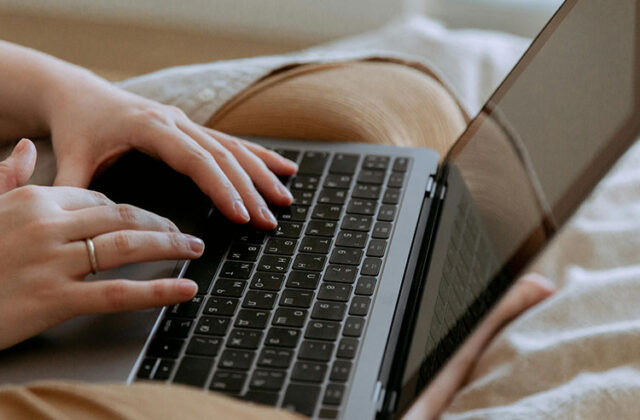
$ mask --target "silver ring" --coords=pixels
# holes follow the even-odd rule
[[[93,243],[92,239],[88,238],[85,241],[89,257],[89,260],[92,274],[96,274],[98,271],[98,266],[94,243]]]

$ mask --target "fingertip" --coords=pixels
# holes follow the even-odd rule
[[[552,281],[546,277],[538,273],[530,273],[524,276],[521,280],[534,284],[541,294],[548,296],[552,295],[557,290],[556,287]]]
[[[186,299],[192,298],[198,291],[198,285],[194,281],[187,279],[179,279],[177,286],[178,293]]]
[[[246,207],[242,201],[240,200],[236,200],[233,205],[233,209],[235,213],[240,219],[239,223],[248,223],[251,219],[248,211]]]

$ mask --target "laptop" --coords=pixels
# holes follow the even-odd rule
[[[567,0],[444,158],[427,149],[252,138],[298,163],[300,170],[294,178],[284,180],[296,198],[292,207],[273,209],[280,223],[275,231],[265,232],[227,222],[188,179],[169,170],[165,165],[135,152],[123,158],[93,184],[117,201],[133,203],[173,219],[184,231],[203,237],[207,247],[201,259],[177,263],[175,274],[198,281],[200,291],[191,301],[162,309],[131,371],[129,380],[183,384],[324,419],[399,418],[484,316],[565,223],[640,132],[640,8],[637,1]]]

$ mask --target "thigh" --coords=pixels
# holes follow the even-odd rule
[[[253,135],[288,138],[367,142],[405,146],[430,147],[444,155],[466,125],[465,117],[453,97],[437,80],[426,73],[404,65],[388,62],[349,62],[345,63],[309,65],[281,72],[262,80],[230,102],[212,117],[207,126],[237,135]]]

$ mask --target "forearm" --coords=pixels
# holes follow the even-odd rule
[[[31,49],[0,41],[0,142],[16,139],[22,137],[37,137],[49,134],[51,113],[54,108],[63,105],[66,96],[70,93],[80,94],[88,86],[107,82],[87,70]]]

